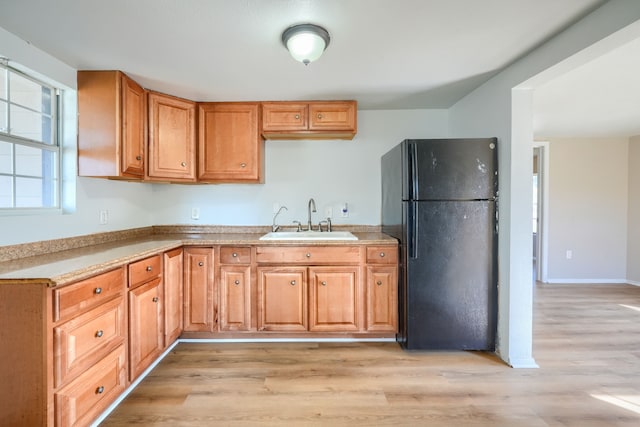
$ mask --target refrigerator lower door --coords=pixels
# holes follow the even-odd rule
[[[406,349],[447,349],[494,350],[497,312],[497,280],[495,214],[495,203],[491,201],[421,201],[408,203],[415,204],[414,208],[409,207],[408,211],[415,212],[413,231],[413,248],[407,258],[406,270],[405,321],[406,335],[401,343]]]

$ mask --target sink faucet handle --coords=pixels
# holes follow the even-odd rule
[[[330,232],[332,231],[332,224],[330,216],[329,218],[328,216],[326,220],[327,224],[327,231]]]
[[[301,222],[296,220],[294,220],[293,223],[296,224],[297,224],[297,230],[295,231],[300,232],[302,231],[301,226]]]
[[[325,224],[327,225],[327,231],[329,231],[329,225],[328,221],[324,220],[320,220],[318,224],[318,231],[321,232],[323,231],[322,227],[324,223]]]

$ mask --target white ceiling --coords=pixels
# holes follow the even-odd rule
[[[0,26],[77,69],[121,69],[147,88],[199,101],[330,99],[357,99],[360,109],[447,108],[498,71],[605,1],[601,0],[137,0],[0,0]],[[605,77],[602,92],[584,91],[591,80],[605,76],[611,70],[595,62],[575,71],[580,78],[566,75],[536,90],[536,133],[552,136],[549,132],[568,132],[567,125],[558,122],[567,112],[589,114],[595,111],[584,99],[577,108],[566,106],[584,92],[604,106],[603,100],[612,91],[611,78]],[[331,34],[331,43],[321,59],[305,67],[291,58],[281,43],[281,32],[290,25],[306,22],[323,25]],[[620,110],[622,104],[618,99],[604,111]],[[582,116],[581,124],[597,122]],[[616,74],[614,84],[624,77]],[[637,72],[623,76],[635,78]]]

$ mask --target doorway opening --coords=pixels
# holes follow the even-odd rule
[[[543,282],[547,281],[546,273],[547,223],[548,167],[548,142],[534,142],[533,153],[533,167],[532,184],[533,194],[532,205],[533,209],[532,214],[532,233],[533,237],[532,260],[532,283]]]

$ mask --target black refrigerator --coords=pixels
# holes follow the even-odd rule
[[[400,243],[399,300],[399,330],[396,338],[403,348],[410,350],[478,350],[493,351],[495,347],[497,320],[497,197],[498,191],[497,138],[477,139],[423,139],[405,140],[382,156],[382,231],[398,239]]]

